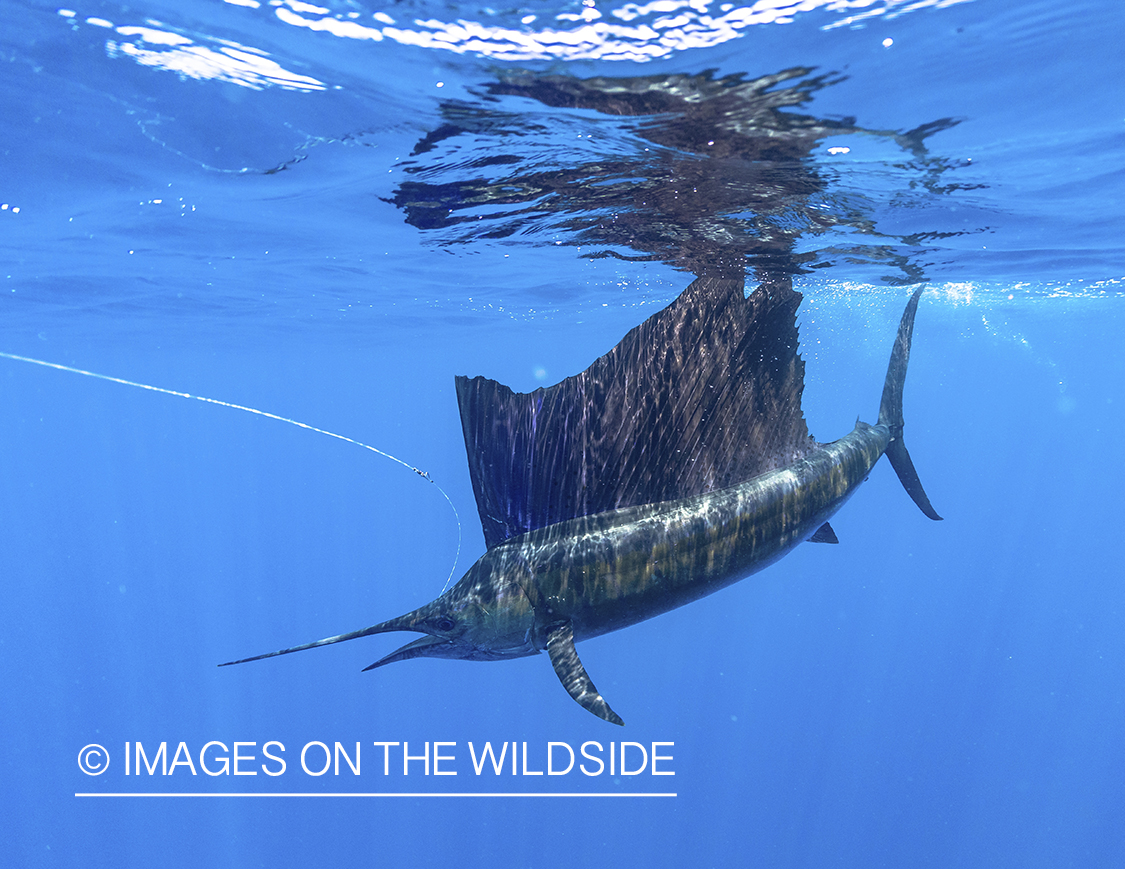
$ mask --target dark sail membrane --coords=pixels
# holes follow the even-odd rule
[[[801,296],[784,280],[765,281],[747,298],[741,279],[706,277],[695,280],[676,301],[628,333],[619,344],[581,373],[548,388],[521,394],[485,377],[457,377],[457,392],[472,482],[488,548],[515,535],[580,516],[693,495],[733,485],[798,459],[814,446],[801,411],[804,365],[799,356],[795,315]]]

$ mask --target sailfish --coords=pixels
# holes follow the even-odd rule
[[[228,663],[237,664],[387,632],[408,631],[423,635],[370,665],[367,670],[418,657],[492,661],[535,655],[545,650],[563,687],[581,706],[609,723],[624,724],[595,686],[577,654],[576,643],[647,620],[719,590],[774,563],[803,542],[838,542],[829,522],[885,454],[908,494],[927,517],[938,521],[903,441],[903,389],[920,289],[909,298],[893,346],[875,424],[858,421],[852,432],[831,443],[818,443],[809,434],[801,406],[805,365],[799,354],[796,313],[801,297],[785,279],[766,279],[747,295],[741,277],[700,276],[670,305],[648,318],[584,371],[547,388],[520,394],[487,377],[457,377],[456,386],[469,469],[487,550],[456,584],[431,602],[407,614],[356,631]]]

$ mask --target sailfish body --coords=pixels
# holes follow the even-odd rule
[[[594,686],[577,655],[574,643],[651,618],[725,587],[777,561],[803,541],[837,542],[828,521],[886,453],[911,497],[929,518],[940,519],[926,497],[902,440],[902,394],[919,291],[907,305],[891,355],[877,424],[858,423],[849,435],[824,445],[809,438],[800,405],[804,366],[797,354],[795,311],[801,297],[785,285],[762,285],[747,298],[738,279],[700,278],[671,305],[647,320],[585,371],[550,388],[520,395],[486,378],[458,378],[457,388],[472,479],[488,550],[453,588],[412,613],[354,632],[244,660],[253,660],[388,631],[415,631],[424,634],[366,669],[419,656],[498,661],[547,651],[558,676],[575,701],[608,722],[623,723]]]

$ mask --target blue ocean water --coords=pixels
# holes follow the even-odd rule
[[[1125,383],[1122,223],[1125,11],[1119,3],[871,0],[484,4],[201,0],[63,5],[9,0],[0,32],[0,351],[263,410],[345,435],[397,456],[435,481],[348,443],[240,411],[0,357],[0,533],[5,866],[358,864],[1039,867],[1123,865],[1125,597],[1116,550]],[[688,607],[579,646],[593,680],[628,724],[619,730],[569,700],[543,655],[497,664],[420,660],[359,673],[398,644],[381,636],[228,669],[215,664],[373,624],[429,601],[483,552],[452,376],[485,374],[524,392],[577,373],[680,292],[710,255],[744,264],[749,279],[781,269],[805,296],[799,313],[809,429],[824,442],[875,416],[890,343],[909,292],[924,286],[906,392],[907,442],[942,524],[919,514],[885,462],[833,521],[840,546],[803,546],[771,569]],[[548,743],[619,745],[669,754],[668,776],[546,772]],[[362,772],[301,770],[301,747],[362,749]],[[470,752],[489,742],[528,752],[516,774],[475,773]],[[761,162],[715,150],[760,132]],[[96,743],[109,755],[103,774],[84,773],[79,752]],[[244,797],[76,797],[76,793],[225,793]],[[676,794],[672,796],[431,796],[452,793]],[[138,742],[150,763],[163,742],[170,771],[136,769]],[[419,794],[411,797],[261,797],[271,793]],[[285,773],[262,755],[268,741],[284,744]],[[620,110],[638,92],[646,112]]]

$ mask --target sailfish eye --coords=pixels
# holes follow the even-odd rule
[[[440,631],[445,632],[451,631],[455,626],[455,622],[451,619],[447,617],[441,617],[436,619],[434,623],[435,628]]]

